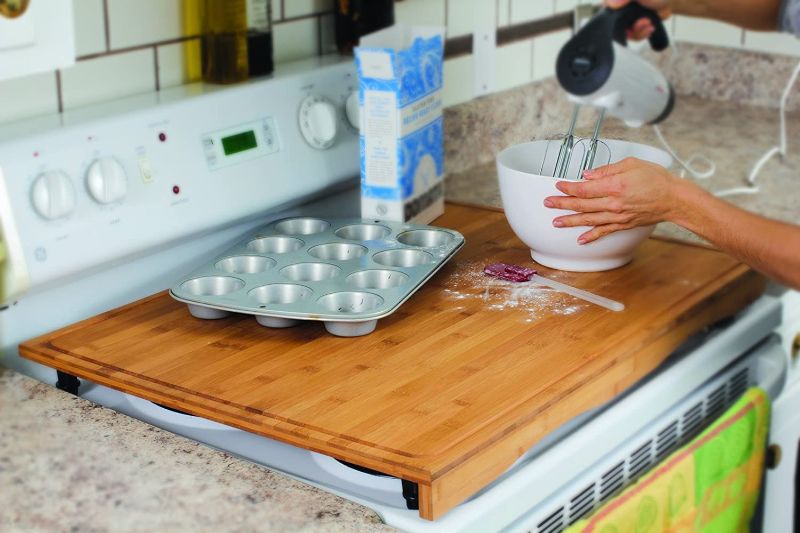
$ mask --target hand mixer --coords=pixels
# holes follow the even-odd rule
[[[559,53],[556,68],[558,81],[575,105],[567,132],[561,143],[552,174],[559,179],[566,178],[576,147],[583,143],[584,152],[576,179],[582,179],[583,171],[594,168],[599,147],[604,145],[608,152],[608,163],[611,159],[610,151],[599,138],[601,128],[606,115],[616,116],[632,127],[638,127],[646,123],[655,124],[667,118],[673,109],[675,97],[672,87],[660,71],[627,46],[627,31],[641,18],[648,18],[656,29],[649,39],[651,47],[660,52],[669,47],[669,39],[662,21],[657,13],[634,1],[620,9],[603,9],[567,42]],[[575,139],[575,129],[580,111],[583,105],[594,107],[600,110],[591,139]],[[546,151],[541,171],[543,175],[547,155]]]

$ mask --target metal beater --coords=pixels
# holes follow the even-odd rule
[[[575,133],[578,118],[582,105],[576,104],[573,111],[568,130],[560,143],[559,151],[551,172],[547,171],[549,167],[548,160],[551,144],[558,141],[550,141],[547,145],[540,170],[540,175],[550,175],[559,179],[566,179],[577,147],[583,149],[575,180],[582,180],[584,171],[595,167],[599,147],[604,147],[607,156],[605,164],[611,163],[611,154],[610,149],[606,143],[599,139],[600,132],[605,118],[605,109],[601,109],[594,128],[592,138],[576,138]]]

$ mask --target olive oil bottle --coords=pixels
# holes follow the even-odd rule
[[[251,76],[258,76],[270,73],[273,69],[270,0],[204,0],[203,5],[202,59],[203,79],[208,82],[226,84],[240,82]]]

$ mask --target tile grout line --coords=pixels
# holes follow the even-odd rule
[[[155,46],[162,46],[187,42],[201,38],[201,35],[192,35],[159,41],[112,50],[105,52],[96,53],[83,55],[76,58],[77,61],[82,61],[137,51],[145,50]]]
[[[448,8],[449,4],[449,0],[444,0],[443,3],[444,9],[444,13],[445,35],[445,39],[446,39],[449,33],[449,10]]]
[[[63,113],[64,109],[63,98],[62,84],[61,77],[61,70],[57,69],[55,72],[56,90],[57,101],[58,113]]]
[[[158,45],[154,45],[152,48],[153,52],[154,67],[155,91],[161,91],[160,77],[159,58],[158,49]]]
[[[323,53],[322,30],[322,14],[317,15],[317,36],[318,40],[317,47],[317,55],[322,57]]]
[[[109,52],[111,48],[110,45],[110,22],[108,4],[108,0],[103,0],[103,8],[104,28],[104,32],[105,44],[106,52]]]

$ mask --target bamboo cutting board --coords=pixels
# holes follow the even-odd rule
[[[481,276],[483,265],[495,262],[530,264],[529,252],[513,235],[501,211],[451,204],[436,224],[462,231],[468,242],[460,254],[394,315],[379,322],[376,333],[356,339],[337,338],[325,332],[321,324],[311,323],[287,330],[266,329],[245,315],[207,322],[189,316],[186,306],[161,293],[22,344],[20,352],[29,359],[165,405],[419,483],[420,516],[434,520],[496,478],[539,439],[573,417],[606,402],[653,370],[689,335],[738,311],[763,293],[766,280],[748,268],[718,251],[654,239],[643,244],[632,264],[607,273],[571,274],[542,270],[543,274],[624,302],[628,310],[617,314],[541,288],[511,284]]]

